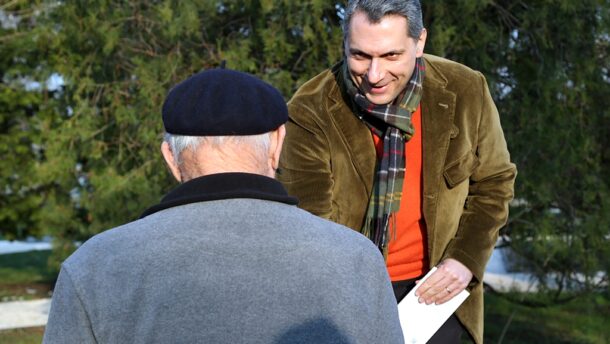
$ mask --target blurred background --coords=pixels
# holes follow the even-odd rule
[[[40,342],[45,322],[14,329],[2,328],[2,319],[13,317],[14,308],[1,308],[49,298],[61,262],[82,242],[99,232],[133,220],[174,186],[159,153],[162,131],[160,107],[169,88],[191,74],[226,63],[226,67],[254,74],[280,88],[287,101],[299,85],[341,58],[343,1],[324,0],[144,1],[34,1],[0,0],[0,311],[0,342],[21,343]],[[486,278],[485,340],[490,343],[610,343],[608,272],[610,261],[610,0],[501,0],[421,1],[428,38],[425,51],[465,64],[485,74],[499,111],[512,158],[519,170],[509,221],[503,229]]]

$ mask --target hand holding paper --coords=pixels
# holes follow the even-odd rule
[[[418,287],[417,285],[398,305],[399,316],[406,344],[423,344],[427,342],[464,301],[469,295],[469,291],[463,290],[450,300],[442,304],[434,304],[418,303],[418,297],[414,294]],[[419,283],[420,285],[436,271],[437,267],[433,267]]]
[[[420,302],[441,304],[447,302],[468,286],[468,284],[472,279],[472,273],[465,265],[454,259],[448,258],[438,265],[436,271],[428,278],[424,281],[419,281],[416,293]]]

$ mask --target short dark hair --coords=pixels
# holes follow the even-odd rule
[[[366,14],[369,20],[373,23],[377,23],[381,21],[384,16],[391,15],[399,15],[407,18],[408,30],[407,35],[412,38],[417,39],[419,38],[423,29],[423,23],[420,0],[350,0],[346,7],[342,25],[344,42],[346,42],[349,34],[349,26],[352,16],[357,12],[362,12]]]

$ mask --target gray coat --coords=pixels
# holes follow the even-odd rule
[[[183,343],[403,343],[402,334],[398,319],[396,303],[382,257],[374,245],[365,237],[344,227],[311,215],[293,205],[277,181],[265,177],[233,173],[203,177],[181,185],[178,197],[168,197],[146,217],[100,234],[89,240],[64,262],[56,286],[44,339],[45,343]]]

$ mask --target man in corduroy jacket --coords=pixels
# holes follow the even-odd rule
[[[467,287],[472,292],[470,296],[431,339],[431,343],[459,343],[464,329],[475,342],[480,343],[483,337],[483,273],[496,241],[499,229],[507,220],[509,202],[512,198],[516,168],[510,161],[498,114],[482,74],[463,65],[423,52],[427,34],[422,22],[421,8],[418,0],[355,0],[348,3],[344,16],[344,59],[307,82],[296,92],[288,104],[290,120],[287,125],[287,137],[280,162],[280,179],[290,194],[298,196],[301,207],[317,215],[347,226],[368,236],[384,254],[396,297],[399,302],[432,267],[437,266],[436,272],[416,290],[421,303],[445,303]]]

